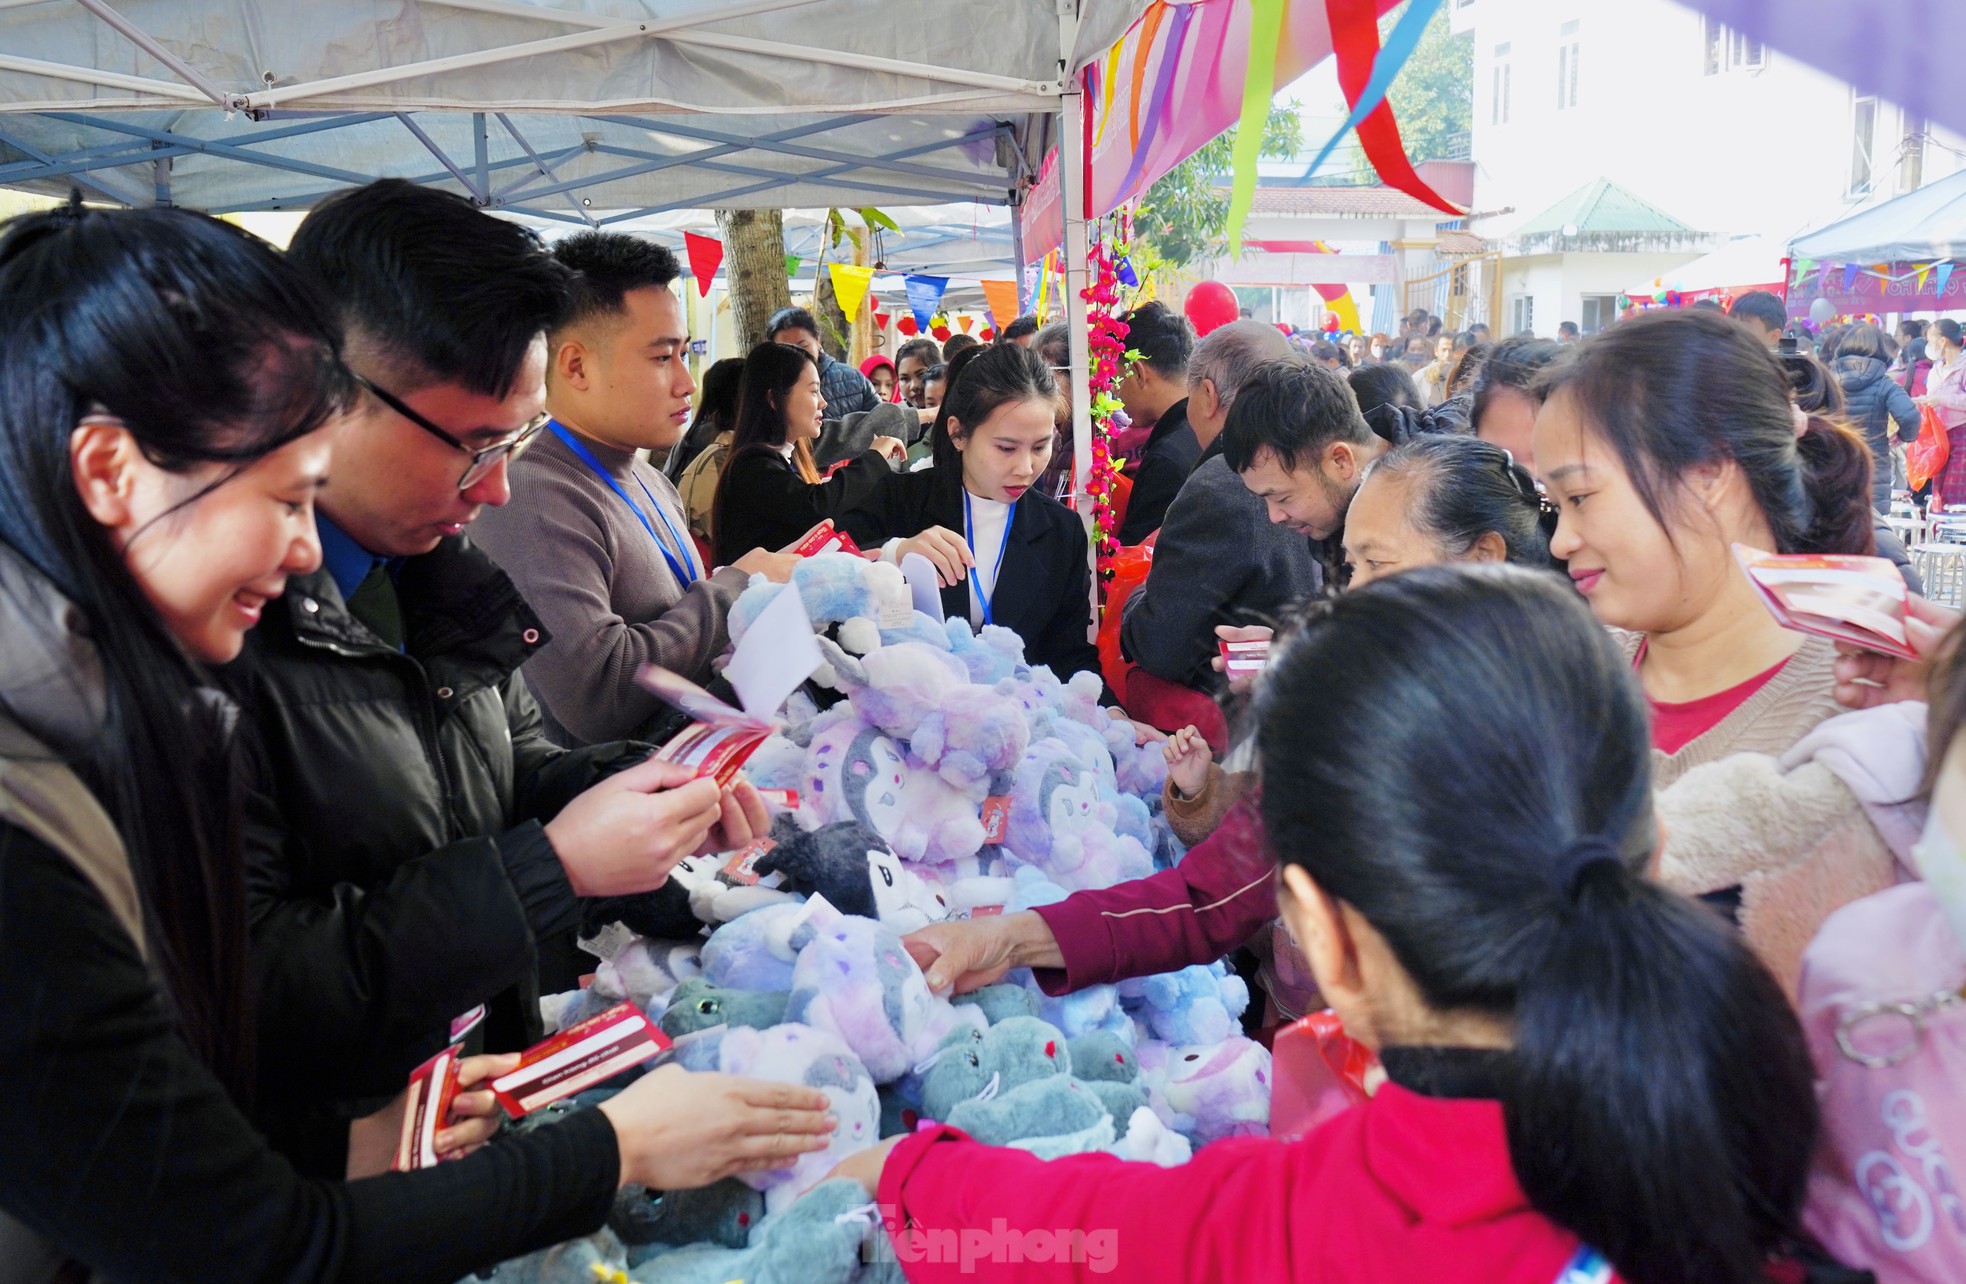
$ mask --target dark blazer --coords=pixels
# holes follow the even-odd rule
[[[716,524],[716,563],[727,566],[753,549],[779,550],[795,542],[821,521],[831,517],[837,523],[841,512],[873,490],[883,478],[895,475],[885,456],[868,449],[828,480],[815,484],[806,483],[784,457],[770,449],[752,449],[733,457],[726,466]]]
[[[1088,639],[1091,625],[1089,543],[1079,518],[1057,501],[1034,490],[1026,493],[1016,506],[991,602],[993,623],[1012,629],[1024,640],[1026,658],[1032,665],[1046,664],[1062,681],[1081,671],[1099,672],[1098,648]],[[961,534],[964,520],[960,491],[936,486],[935,469],[888,476],[881,485],[835,520],[869,551],[890,538],[909,538],[937,524]],[[943,614],[970,618],[970,590],[968,581],[941,590]]]
[[[1203,450],[1187,418],[1187,401],[1185,397],[1168,408],[1153,429],[1133,480],[1125,521],[1117,537],[1120,545],[1137,545],[1162,526],[1167,509],[1199,462]]]

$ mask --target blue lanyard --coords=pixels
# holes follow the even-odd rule
[[[1007,548],[1011,525],[1015,515],[1015,500],[1007,515],[994,570],[991,595],[984,594],[974,565],[970,568],[969,579],[973,592],[982,605],[984,626],[992,624],[991,598],[999,584],[1004,555]],[[975,535],[970,494],[964,489],[964,498],[966,538],[974,555],[977,551],[974,543]]]
[[[623,500],[649,533],[681,586],[686,588],[700,576],[688,542],[679,535],[660,504],[644,484],[637,479],[650,506],[682,553],[681,563],[658,535],[648,517],[622,488],[590,450],[555,419],[549,422],[550,428],[603,482]]]
[[[1600,1253],[1588,1246],[1581,1246],[1566,1265],[1553,1284],[1607,1284],[1613,1274],[1611,1264]]]

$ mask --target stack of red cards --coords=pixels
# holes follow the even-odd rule
[[[1735,544],[1734,553],[1775,619],[1786,628],[1857,645],[1876,652],[1907,659],[1918,658],[1908,641],[1905,621],[1908,589],[1903,577],[1890,559],[1852,555],[1772,554]]]
[[[836,529],[831,519],[826,519],[789,551],[804,558],[822,553],[839,552],[866,556],[847,532]]]
[[[1271,642],[1266,640],[1236,642],[1222,641],[1218,644],[1226,676],[1233,678],[1253,676],[1261,672],[1268,662]]]
[[[516,1118],[578,1093],[667,1051],[672,1043],[635,1005],[624,1003],[572,1027],[524,1052],[517,1069],[490,1082],[493,1093],[508,1114]],[[404,1171],[433,1166],[439,1159],[433,1139],[446,1126],[451,1104],[457,1093],[458,1048],[445,1048],[411,1075],[401,1137],[393,1169]]]

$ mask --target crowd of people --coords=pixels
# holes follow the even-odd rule
[[[1114,1228],[1129,1278],[1733,1281],[1939,1278],[1966,1258],[1966,1219],[1940,1157],[1926,1242],[1903,1235],[1909,1194],[1882,1196],[1842,1159],[1890,1145],[1892,1119],[1841,1107],[1856,1079],[1934,1054],[1966,980],[1966,943],[1875,924],[1942,921],[1920,872],[1966,834],[1966,675],[1955,614],[1912,597],[1907,660],[1791,632],[1768,613],[1733,551],[1879,553],[1896,454],[1930,405],[1957,431],[1966,420],[1959,325],[1852,326],[1800,342],[1778,299],[1647,315],[1551,341],[1407,317],[1399,333],[1301,343],[1249,318],[1203,334],[1157,301],[1126,317],[1135,359],[1118,391],[1136,434],[1120,542],[1154,549],[1144,581],[1115,599],[1121,668],[1101,663],[1085,528],[1069,507],[1069,331],[1019,317],[991,341],[914,339],[855,368],[800,307],[773,316],[765,342],[693,376],[675,256],[649,240],[589,230],[552,245],[451,195],[388,179],[319,202],[283,251],[192,211],[58,208],[0,229],[0,602],[0,1279],[450,1280],[598,1228],[624,1185],[681,1192],[823,1149],[835,1122],[817,1088],[665,1067],[552,1126],[510,1134],[488,1084],[543,1034],[539,1000],[590,970],[576,944],[693,855],[737,851],[768,832],[766,800],[649,756],[689,721],[634,680],[651,663],[716,690],[740,593],[793,576],[807,535],[829,523],[878,560],[927,559],[946,615],[1016,632],[1032,665],[1099,676],[1106,714],[1166,756],[1165,819],[1189,850],[1171,869],[1025,911],[930,924],[904,943],[935,992],[969,992],[1026,966],[1052,995],[1244,954],[1262,993],[1252,1029],[1331,1009],[1385,1076],[1370,1099],[1298,1140],[1217,1140],[1179,1168],[984,1146],[941,1124],[898,1135],[841,1163],[897,1227]],[[435,1168],[391,1173],[411,1070],[450,1045],[466,1053]],[[1852,1044],[1848,1010],[1919,1002],[1909,1049]],[[1230,679],[1220,642],[1273,641],[1262,677]],[[993,1277],[1063,1278],[1086,1267],[1060,1258],[996,1264]],[[1938,503],[1966,502],[1966,464],[1937,480]],[[1937,973],[1938,998],[1878,985]],[[909,1279],[954,1278],[954,1266],[902,1261]]]

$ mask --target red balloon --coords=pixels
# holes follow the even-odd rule
[[[1327,333],[1336,333],[1340,328],[1340,323],[1338,318],[1334,315],[1327,315],[1323,323],[1323,330]]]
[[[1294,327],[1288,323],[1280,322],[1276,322],[1275,325],[1279,332],[1288,337],[1295,333]]]
[[[913,316],[904,316],[897,322],[897,329],[902,335],[913,336],[918,333],[918,324]]]
[[[1216,281],[1203,281],[1194,286],[1189,292],[1184,303],[1184,312],[1195,328],[1198,335],[1205,336],[1214,329],[1238,318],[1240,314],[1239,303],[1235,294],[1228,286]]]

